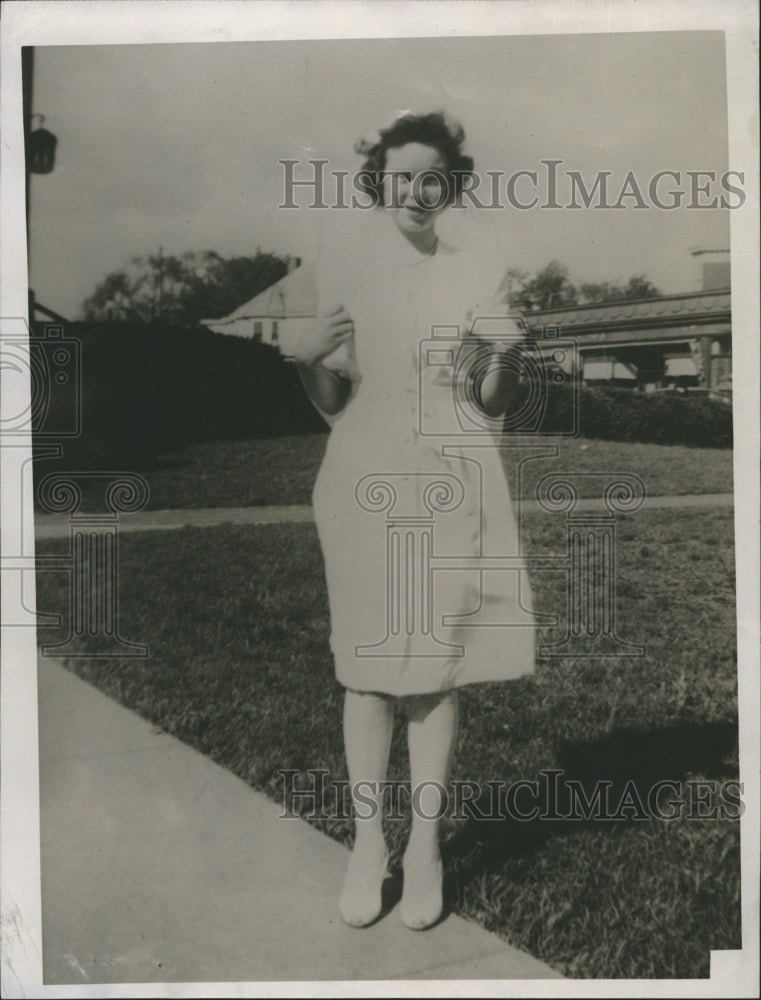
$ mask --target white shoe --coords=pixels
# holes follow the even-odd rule
[[[441,917],[443,910],[443,867],[441,859],[439,858],[432,878],[421,886],[419,875],[408,876],[408,867],[404,868],[404,887],[399,909],[401,919],[408,928],[416,930],[423,930],[435,924]]]
[[[355,850],[351,855],[338,905],[340,915],[344,922],[353,927],[363,927],[373,923],[382,913],[382,884],[388,875],[388,854],[384,849],[380,865],[373,870],[369,870],[366,866],[361,867]]]

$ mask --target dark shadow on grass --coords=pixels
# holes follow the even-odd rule
[[[727,760],[738,739],[738,727],[732,723],[683,723],[665,728],[642,731],[615,731],[599,740],[588,743],[562,743],[558,749],[558,767],[578,778],[594,781],[606,778],[615,782],[635,781],[640,792],[662,780],[679,780],[688,774],[698,774],[714,779],[736,777],[736,768]]]
[[[155,455],[147,454],[142,457],[139,462],[140,467],[139,471],[145,473],[153,471],[182,469],[191,467],[194,463],[193,459],[181,454],[173,453]]]
[[[685,782],[696,776],[718,782],[737,778],[736,758],[737,726],[731,723],[685,723],[666,728],[636,731],[616,731],[596,741],[581,743],[564,742],[558,746],[554,762],[541,773],[525,777],[537,783],[538,795],[525,788],[511,803],[503,789],[496,809],[489,790],[476,798],[458,833],[444,846],[445,858],[456,868],[455,883],[462,884],[474,876],[500,867],[507,859],[529,856],[551,839],[592,828],[598,831],[648,821],[661,822],[657,810],[668,811],[668,798],[685,798]],[[658,782],[674,782],[681,791],[665,788],[656,799],[648,799]],[[601,790],[601,805],[596,806],[595,793]],[[538,806],[540,815],[528,816]]]

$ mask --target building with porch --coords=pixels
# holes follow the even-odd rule
[[[731,392],[731,313],[730,290],[726,288],[645,299],[576,306],[530,313],[525,318],[544,355],[551,360],[557,336],[572,338],[577,346],[578,375],[585,383],[627,385],[648,392],[666,389],[700,389],[728,397]]]
[[[527,314],[525,318],[545,357],[551,359],[555,349],[553,341],[559,336],[572,338],[577,344],[577,374],[585,383],[627,386],[649,392],[672,389],[684,391],[696,390],[731,399],[731,281],[729,249],[715,246],[697,246],[690,251],[698,266],[701,290],[637,300],[624,300],[546,310]]]

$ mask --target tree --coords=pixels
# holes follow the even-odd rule
[[[584,303],[599,303],[625,300],[651,298],[662,294],[660,290],[655,286],[643,275],[635,275],[629,279],[625,286],[621,286],[607,282],[601,283],[585,283],[580,286],[581,297]]]
[[[584,303],[599,303],[615,301],[623,298],[623,290],[618,286],[609,282],[601,283],[581,283],[580,290],[581,297]]]
[[[529,278],[528,272],[515,268],[509,268],[504,275],[497,294],[498,299],[504,298],[507,302],[518,307]]]
[[[524,279],[513,299],[513,304],[524,311],[534,311],[571,305],[575,305],[577,301],[577,289],[568,279],[568,269],[557,260],[553,260],[532,279]],[[520,272],[514,272],[513,276],[515,281]]]
[[[82,305],[85,320],[124,319],[148,324],[159,323],[166,326],[193,327],[202,319],[223,317],[287,274],[287,261],[281,257],[257,250],[257,255],[225,258],[213,251],[184,253],[181,257],[157,255],[133,256],[127,269],[108,273]]]
[[[578,287],[569,280],[568,269],[557,260],[553,260],[532,278],[525,272],[511,267],[505,273],[500,290],[514,307],[527,312],[559,308],[581,304],[592,304],[632,299],[652,298],[661,295],[661,291],[642,274],[630,278],[624,286],[609,282],[595,283],[583,283]]]
[[[629,279],[624,289],[624,297],[628,299],[640,299],[657,297],[663,293],[655,286],[643,275],[635,275]]]

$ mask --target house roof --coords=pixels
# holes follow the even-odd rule
[[[203,324],[226,324],[245,319],[309,317],[316,315],[317,297],[315,271],[312,266],[299,266],[263,291],[228,315],[219,319],[203,320]]]
[[[524,317],[531,328],[539,329],[543,327],[584,328],[669,325],[675,322],[694,322],[698,317],[729,318],[731,307],[730,290],[712,290],[692,293],[682,293],[637,300],[624,300],[524,313]]]

